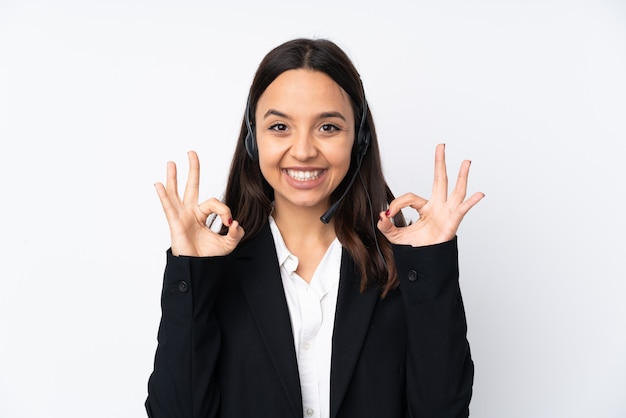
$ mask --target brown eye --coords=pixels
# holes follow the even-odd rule
[[[320,129],[322,132],[329,133],[335,132],[341,130],[336,125],[330,124],[323,124]]]
[[[287,127],[285,124],[278,123],[269,127],[270,130],[277,131],[284,131],[288,128]]]

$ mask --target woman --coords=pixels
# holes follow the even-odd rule
[[[343,51],[330,41],[297,39],[278,46],[263,59],[253,80],[223,202],[213,198],[199,203],[199,161],[194,151],[189,153],[189,176],[182,200],[178,197],[176,167],[168,162],[166,185],[155,185],[172,234],[164,281],[159,339],[146,407],[150,417],[467,417],[473,378],[473,366],[466,337],[465,317],[458,282],[456,231],[464,215],[484,196],[478,192],[465,201],[469,161],[462,163],[456,187],[448,198],[444,146],[436,146],[433,196],[429,201],[410,193],[395,199],[383,178],[376,133],[358,72]],[[419,220],[407,227],[400,210],[410,206],[419,212]],[[223,227],[218,235],[205,224],[212,213],[220,217]]]

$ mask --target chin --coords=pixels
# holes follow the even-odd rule
[[[322,212],[326,211],[329,206],[329,199],[307,198],[293,198],[289,199],[281,199],[283,204],[284,204],[304,209],[311,209],[318,208]]]

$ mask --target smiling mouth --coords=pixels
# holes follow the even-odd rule
[[[314,180],[318,178],[323,174],[324,170],[320,170],[304,171],[288,169],[285,171],[288,176],[298,181],[309,181]]]

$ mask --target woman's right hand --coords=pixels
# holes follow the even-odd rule
[[[161,183],[156,183],[155,186],[170,228],[172,254],[176,256],[197,256],[202,257],[226,255],[233,251],[244,236],[244,231],[237,221],[232,220],[231,210],[225,204],[214,198],[198,204],[199,178],[200,167],[198,156],[193,150],[188,153],[189,159],[189,174],[182,201],[178,194],[176,165],[172,162],[167,162],[167,174],[166,187]],[[214,213],[219,216],[223,224],[229,226],[227,235],[221,235],[210,229],[206,223],[209,216]]]

